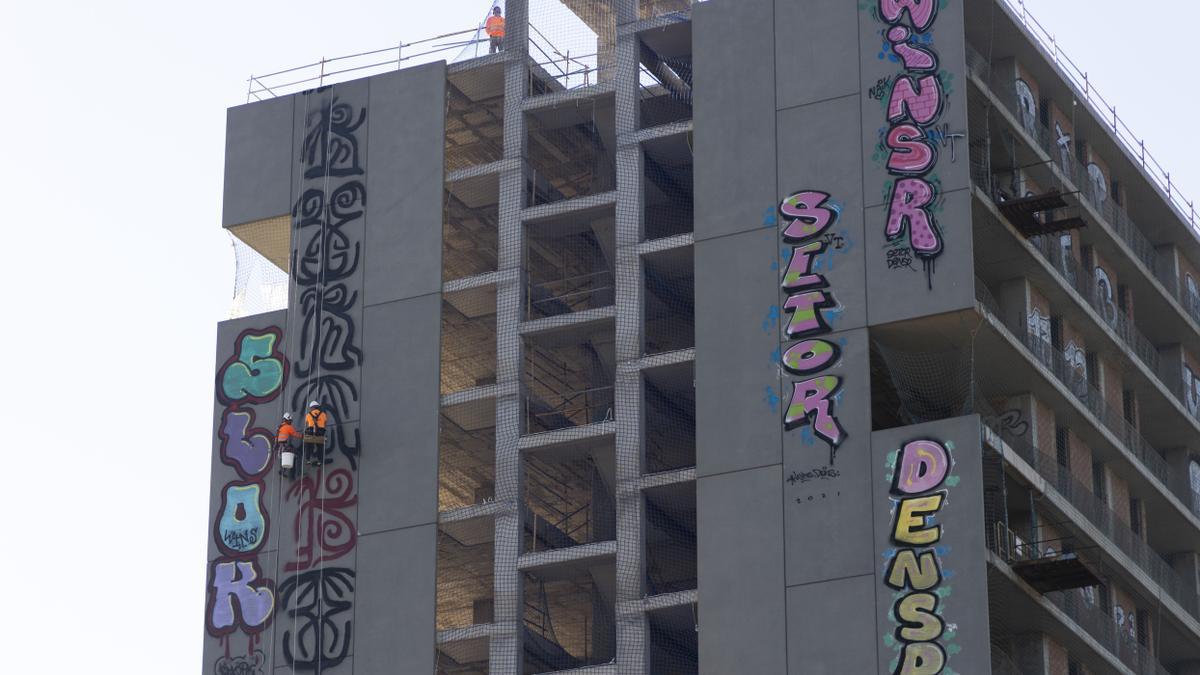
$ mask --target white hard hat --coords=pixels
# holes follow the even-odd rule
[[[286,420],[290,421],[294,418],[290,412],[285,412],[283,415],[283,419]]]
[[[310,402],[309,407],[319,407],[320,405],[319,401],[314,400]]]

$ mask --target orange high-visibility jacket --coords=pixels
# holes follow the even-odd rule
[[[489,16],[485,24],[485,32],[491,37],[504,37],[505,33],[505,19],[500,16],[493,15]]]
[[[306,429],[307,428],[325,429],[327,416],[324,411],[310,411],[306,413],[305,420]]]
[[[302,436],[290,422],[282,422],[277,432],[277,442],[285,442],[290,438],[301,438]]]

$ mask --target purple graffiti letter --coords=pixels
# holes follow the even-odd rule
[[[786,217],[793,219],[784,230],[783,235],[786,240],[800,242],[819,235],[838,219],[838,211],[824,206],[830,197],[828,193],[817,191],[802,191],[788,197],[780,204],[780,213]]]
[[[274,596],[272,590],[265,584],[256,587],[251,585],[258,577],[255,563],[251,561],[216,562],[213,569],[213,579],[211,585],[212,598],[210,602],[210,627],[218,634],[228,633],[240,626],[247,629],[262,629],[274,610]]]
[[[913,495],[928,492],[940,486],[949,472],[950,464],[948,451],[938,442],[927,440],[918,440],[906,444],[900,451],[893,478],[893,491],[899,494]]]
[[[845,433],[833,412],[832,398],[841,385],[841,377],[826,375],[801,382],[793,383],[793,391],[785,417],[785,429],[791,429],[811,423],[815,434],[829,444],[834,451],[845,440]]]
[[[792,337],[799,337],[816,332],[828,331],[829,327],[824,320],[821,310],[836,305],[824,291],[810,291],[789,296],[785,302],[784,309],[792,314],[786,329],[786,334]]]
[[[224,414],[221,428],[219,434],[221,441],[221,454],[224,462],[235,467],[244,478],[252,478],[267,469],[270,463],[271,447],[271,439],[263,429],[250,429],[253,422],[253,412],[236,409],[227,409]]]
[[[808,375],[819,371],[837,360],[840,355],[840,349],[836,344],[820,339],[810,339],[798,343],[789,348],[782,357],[782,364],[789,371],[798,375]]]
[[[899,25],[893,27],[887,32],[886,36],[897,56],[901,58],[907,70],[921,72],[935,71],[937,67],[937,59],[935,53],[907,43],[913,32],[907,26]]]
[[[889,23],[894,24],[899,21],[906,8],[909,13],[914,26],[919,32],[925,32],[934,21],[939,0],[880,0],[879,5],[880,15]]]
[[[788,267],[783,278],[782,288],[789,291],[811,288],[823,288],[829,284],[823,276],[811,272],[813,259],[824,251],[826,244],[821,241],[815,241],[803,246],[793,247]]]
[[[901,236],[908,229],[912,248],[915,255],[928,258],[936,257],[942,251],[942,243],[933,217],[926,209],[934,201],[934,190],[930,184],[920,178],[904,178],[897,181],[894,187],[889,207],[886,234],[888,240],[893,240]]]
[[[919,175],[930,169],[936,161],[936,154],[933,147],[927,142],[924,132],[920,127],[910,124],[901,124],[894,127],[888,132],[886,143],[891,152],[887,164],[888,170],[894,174],[907,175]]]
[[[941,112],[942,94],[940,80],[934,75],[926,75],[915,81],[908,75],[895,78],[888,105],[888,121],[892,123],[900,122],[906,115],[919,125],[927,126],[938,118]]]

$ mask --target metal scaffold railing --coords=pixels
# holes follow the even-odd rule
[[[1195,203],[1181,194],[1171,175],[1147,149],[1144,139],[1138,137],[1117,113],[1116,106],[1102,96],[1090,79],[1088,73],[1077,65],[1061,48],[1055,35],[1045,28],[1027,9],[1024,0],[997,0],[1011,9],[1031,37],[1047,54],[1076,91],[1077,96],[1089,106],[1098,119],[1105,123],[1152,180],[1164,193],[1168,202],[1176,209],[1181,218],[1191,224],[1193,228],[1200,229],[1196,214]]]

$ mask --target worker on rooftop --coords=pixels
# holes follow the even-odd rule
[[[320,403],[314,399],[309,405],[309,410],[305,416],[304,445],[304,452],[306,460],[311,466],[322,466],[325,462],[325,442],[327,415],[321,408]]]
[[[503,48],[503,39],[505,35],[505,20],[502,15],[501,7],[497,6],[492,9],[492,15],[487,18],[485,25],[485,30],[490,39],[490,46],[489,53],[495,53]]]
[[[297,431],[293,424],[293,415],[289,412],[285,412],[276,432],[276,449],[279,453],[281,465],[280,474],[290,479],[294,479],[295,475],[296,445],[292,440],[302,438],[302,434]]]

